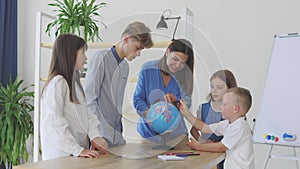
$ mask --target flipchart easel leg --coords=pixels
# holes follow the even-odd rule
[[[283,156],[276,155],[272,155],[273,145],[271,145],[268,151],[267,156],[264,163],[263,168],[264,169],[266,169],[269,161],[271,157],[272,158],[283,159],[291,160],[295,160],[297,168],[298,169],[299,169],[300,165],[300,159],[298,158],[300,158],[298,155],[297,157],[297,152],[295,147],[291,147],[293,148],[293,154],[289,155],[281,155]]]
[[[296,161],[297,169],[299,169],[300,165],[300,159],[298,158],[300,158],[297,154],[296,148],[294,146],[293,149],[294,153],[293,153],[296,158]]]
[[[267,166],[270,158],[271,158],[272,148],[273,150],[273,146],[272,144],[269,148],[268,153],[263,166],[263,169],[266,169]]]

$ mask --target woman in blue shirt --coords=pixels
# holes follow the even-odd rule
[[[146,118],[149,109],[151,105],[159,101],[173,102],[182,99],[190,106],[191,104],[191,96],[193,88],[193,76],[194,58],[194,54],[191,43],[184,39],[178,39],[173,41],[168,47],[163,57],[159,60],[155,60],[144,63],[139,74],[139,77],[133,99],[134,105],[135,108],[140,117],[139,122],[137,126],[137,130],[142,137],[154,142],[161,142],[161,137],[157,137],[159,134],[152,130]],[[180,115],[180,122],[176,129],[172,132],[167,134],[166,141],[188,133],[185,123],[182,117]]]

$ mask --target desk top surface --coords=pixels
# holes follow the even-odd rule
[[[226,157],[224,153],[219,153],[201,152],[197,151],[194,153],[200,153],[200,156],[190,156],[181,161],[163,161],[156,156],[159,154],[164,154],[167,150],[155,150],[151,149],[156,145],[149,143],[126,143],[128,144],[116,147],[110,149],[111,154],[103,155],[102,158],[85,158],[69,156],[60,158],[21,165],[12,167],[15,169],[75,169],[89,168],[90,169],[96,168],[117,169],[129,169],[144,169],[149,168],[153,169],[158,168],[172,169],[177,168],[195,168],[208,169],[212,168]],[[181,151],[188,150],[188,147],[175,147],[174,151]]]

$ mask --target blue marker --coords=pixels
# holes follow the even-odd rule
[[[201,155],[199,153],[195,154],[194,153],[192,154],[176,154],[176,156],[181,157],[195,156]]]
[[[296,139],[296,135],[294,134],[284,133],[283,136],[282,135],[284,141],[295,141]]]

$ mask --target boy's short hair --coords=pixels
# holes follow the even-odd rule
[[[252,97],[250,91],[244,88],[239,87],[236,87],[228,89],[227,93],[231,93],[235,95],[238,98],[236,98],[237,103],[241,104],[245,110],[244,114],[245,113],[246,114],[249,110],[252,104]]]
[[[154,45],[153,44],[150,33],[151,31],[144,23],[136,21],[128,25],[122,34],[122,38],[125,35],[129,35],[130,37],[135,39],[139,42],[140,42],[143,47],[146,48],[150,48]]]

